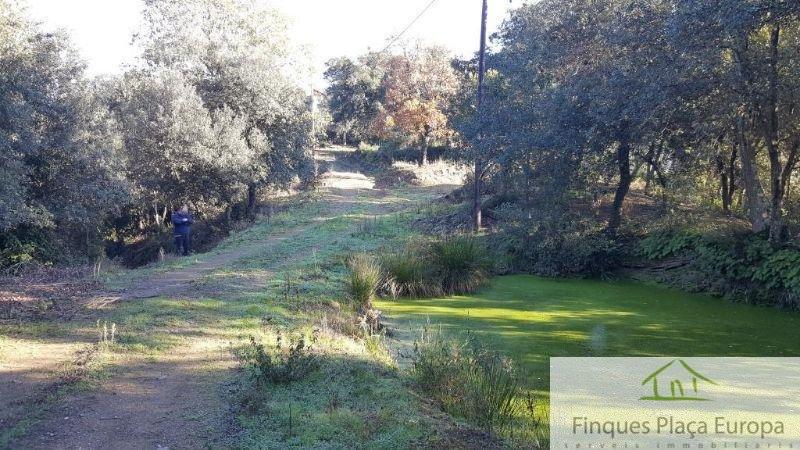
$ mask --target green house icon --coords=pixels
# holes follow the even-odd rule
[[[642,385],[651,384],[652,390],[652,395],[641,397],[640,400],[655,401],[707,401],[710,399],[699,397],[699,386],[701,382],[716,385],[717,383],[695,370],[684,361],[680,359],[675,359],[658,369],[643,380]]]

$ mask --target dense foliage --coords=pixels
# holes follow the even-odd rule
[[[496,239],[513,255],[518,269],[549,275],[603,275],[627,264],[633,239],[662,231],[657,225],[690,212],[700,221],[728,223],[721,228],[740,231],[744,221],[752,233],[730,233],[729,248],[717,242],[695,246],[699,262],[692,266],[699,275],[724,279],[726,287],[710,289],[718,292],[742,294],[741,283],[747,284],[748,295],[756,288],[774,304],[791,292],[793,243],[800,228],[797,206],[800,198],[794,179],[800,147],[800,118],[796,104],[800,87],[800,3],[782,0],[716,0],[705,2],[678,0],[633,0],[569,1],[544,0],[515,9],[497,34],[498,51],[489,56],[484,105],[475,115],[462,105],[453,108],[452,120],[471,153],[477,152],[489,163],[481,174],[488,197],[483,206],[502,233]],[[744,257],[738,249],[752,245],[764,246],[760,258]]]
[[[800,249],[789,247],[778,249],[771,245],[763,234],[730,234],[689,232],[682,230],[663,230],[663,232],[650,235],[640,242],[637,249],[640,254],[650,259],[659,260],[678,258],[685,262],[687,270],[679,271],[664,280],[683,288],[711,292],[737,299],[744,299],[752,303],[765,304],[776,304],[789,308],[800,309]]]
[[[34,242],[51,234],[47,231],[59,226],[60,234],[78,237],[77,241],[89,246],[87,240],[94,236],[103,217],[127,199],[127,184],[122,174],[121,154],[122,148],[114,122],[93,91],[93,86],[84,76],[84,66],[78,59],[66,36],[60,33],[44,34],[24,18],[18,5],[3,0],[0,4],[0,126],[0,232],[4,246],[3,259],[5,264],[21,263],[31,256],[53,257],[55,253],[43,254],[47,249],[37,247]]]
[[[433,145],[450,142],[455,135],[448,112],[454,103],[462,81],[452,66],[452,61],[445,49],[434,47],[416,47],[402,55],[368,54],[356,61],[345,58],[330,60],[325,75],[330,84],[327,90],[328,101],[332,116],[332,134],[342,139],[342,143],[347,144],[349,135],[356,141],[389,142],[407,148],[418,149],[420,164],[427,164],[429,148]]]
[[[590,203],[607,216],[607,229],[613,233],[621,226],[623,207],[633,184],[641,179],[646,194],[659,194],[663,201],[718,207],[745,215],[756,232],[768,229],[771,243],[781,243],[786,237],[786,199],[797,161],[800,119],[794,106],[800,79],[797,69],[800,5],[789,1],[758,1],[606,0],[595,2],[547,0],[515,10],[500,34],[502,49],[490,60],[494,70],[488,94],[494,98],[474,125],[498,153],[489,178],[501,189],[517,196],[526,209],[549,209],[558,215],[565,215],[567,206],[578,199]],[[611,194],[610,204],[603,210],[605,193]]]
[[[273,11],[246,0],[146,0],[143,28],[136,38],[143,51],[140,65],[115,78],[90,79],[65,33],[47,33],[25,16],[23,6],[13,0],[0,0],[0,187],[0,267],[19,267],[32,260],[49,261],[101,255],[103,240],[114,240],[119,248],[161,232],[172,208],[187,202],[200,217],[229,216],[240,203],[245,214],[253,214],[258,193],[264,187],[285,187],[298,177],[308,178],[314,174],[308,151],[312,140],[312,119],[307,97],[290,73],[291,54],[282,19]]]

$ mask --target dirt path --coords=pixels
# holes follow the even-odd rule
[[[13,448],[95,449],[197,448],[226,446],[225,431],[232,430],[227,414],[224,388],[225,374],[235,366],[235,362],[221,341],[209,340],[172,352],[155,363],[142,358],[126,361],[124,373],[115,374],[97,390],[88,393],[70,395],[48,410],[46,419],[32,428],[26,437],[14,443]]]
[[[75,393],[48,407],[43,419],[30,428],[24,437],[12,443],[11,448],[103,449],[107,448],[136,449],[227,447],[236,432],[227,400],[228,394],[225,384],[237,364],[230,351],[230,342],[221,337],[204,335],[202,329],[187,332],[200,336],[162,356],[126,355],[124,361],[115,361],[110,379],[89,393]],[[238,261],[265,252],[307,231],[312,223],[298,226],[278,235],[264,236],[242,247],[221,250],[210,255],[199,255],[193,264],[153,275],[122,292],[104,295],[105,302],[137,302],[150,297],[171,298],[196,298],[194,291],[200,289],[195,282],[204,276]],[[364,195],[378,197],[382,194],[374,189],[374,179],[338,166],[333,155],[322,152],[321,157],[327,161],[328,172],[323,176],[321,188],[324,216],[315,219],[315,223],[334,218],[364,205]],[[5,365],[14,369],[17,375],[35,369],[43,373],[47,362],[46,356],[31,366],[32,354],[22,359],[14,357],[17,365]],[[286,262],[280,261],[265,269],[273,271]],[[20,397],[28,395],[27,389],[16,387]],[[54,353],[64,358],[66,350],[54,348]],[[15,386],[9,381],[9,393]],[[381,208],[378,201],[374,209]]]
[[[233,262],[247,258],[258,252],[263,252],[265,248],[272,247],[299,235],[306,231],[309,226],[304,226],[293,229],[286,233],[266,237],[260,240],[254,241],[246,249],[238,248],[209,256],[200,255],[196,258],[197,262],[187,267],[172,270],[167,272],[156,274],[133,287],[116,294],[109,295],[105,300],[118,301],[158,297],[186,296],[191,298],[193,282]]]
[[[264,236],[252,242],[246,248],[238,247],[217,253],[195,256],[196,262],[188,266],[157,274],[119,293],[113,293],[107,296],[111,301],[184,295],[192,290],[192,282],[229,264],[255,255],[304,233],[313,225],[313,223],[294,228],[282,234]],[[332,219],[345,213],[357,203],[357,196],[361,193],[373,191],[375,184],[374,179],[352,171],[338,163],[332,153],[321,151],[318,156],[327,170],[321,180],[322,197],[319,201],[326,206],[325,216],[317,218],[317,222]]]

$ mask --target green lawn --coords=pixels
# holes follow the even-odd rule
[[[508,276],[495,279],[492,284],[477,295],[438,299],[382,301],[377,304],[384,313],[404,326],[419,329],[425,321],[457,333],[470,331],[489,340],[494,347],[514,359],[529,387],[543,395],[545,412],[549,377],[549,357],[558,356],[800,356],[800,314],[734,303],[706,296],[678,292],[635,282],[607,282],[588,280],[555,280],[529,276]]]

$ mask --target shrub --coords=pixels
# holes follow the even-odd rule
[[[80,254],[80,251],[76,252],[68,234],[65,229],[61,232],[65,235],[60,236],[51,230],[37,228],[29,226],[21,226],[14,230],[0,232],[0,274],[8,274],[17,275],[28,270],[53,263],[59,263],[76,262],[72,254],[76,253]]]
[[[348,286],[348,292],[351,299],[357,306],[363,310],[368,310],[372,309],[372,303],[379,288],[382,280],[382,272],[379,263],[370,255],[360,253],[351,256],[348,260],[349,275]]]
[[[492,260],[488,253],[488,249],[474,238],[467,236],[454,236],[431,244],[428,252],[433,275],[438,281],[445,294],[462,294],[474,292],[484,285],[489,279],[492,267]]]
[[[35,264],[35,255],[37,251],[36,245],[32,243],[22,243],[17,240],[13,240],[11,245],[0,247],[0,268],[5,272],[15,274],[22,271],[26,266]]]
[[[306,338],[302,336],[290,339],[288,343],[284,348],[282,335],[278,333],[274,352],[268,352],[264,345],[251,336],[251,344],[248,359],[256,382],[262,386],[270,382],[276,384],[286,383],[304,378],[318,367],[318,360],[311,352],[313,343],[317,337],[312,336],[310,345],[306,345]]]
[[[624,256],[624,248],[619,239],[605,233],[601,224],[569,216],[528,218],[520,215],[517,211],[500,211],[500,215],[505,217],[508,222],[503,233],[497,238],[497,245],[510,255],[513,265],[519,270],[552,277],[575,276],[597,277],[606,275],[619,267]]]
[[[510,360],[491,350],[475,338],[459,341],[445,338],[441,331],[430,333],[425,329],[422,339],[416,343],[413,359],[413,375],[418,387],[437,401],[446,412],[462,417],[492,432],[503,429],[511,424],[518,412],[515,399],[522,394],[517,376]]]
[[[402,251],[387,253],[381,256],[380,263],[386,275],[384,286],[385,291],[393,298],[402,297],[411,297],[415,298],[438,294],[439,288],[432,282],[430,271],[427,263],[418,250],[406,249]]]
[[[379,152],[385,161],[401,161],[414,163],[418,163],[421,157],[421,153],[418,147],[405,145],[400,142],[383,142],[380,147]],[[429,161],[433,161],[441,159],[456,159],[457,155],[445,146],[439,146],[433,145],[428,148],[428,157]]]
[[[753,303],[771,304],[796,309],[800,306],[797,301],[800,296],[800,250],[791,247],[779,248],[771,246],[765,236],[760,234],[699,233],[679,230],[668,230],[660,232],[653,232],[638,243],[638,253],[648,259],[657,260],[669,257],[683,256],[688,262],[688,268],[698,276],[686,280],[681,278],[679,287],[692,290],[702,290]]]
[[[687,233],[664,233],[654,232],[643,239],[638,245],[638,252],[649,259],[661,259],[678,253],[682,251],[693,247],[697,242],[697,236]]]

